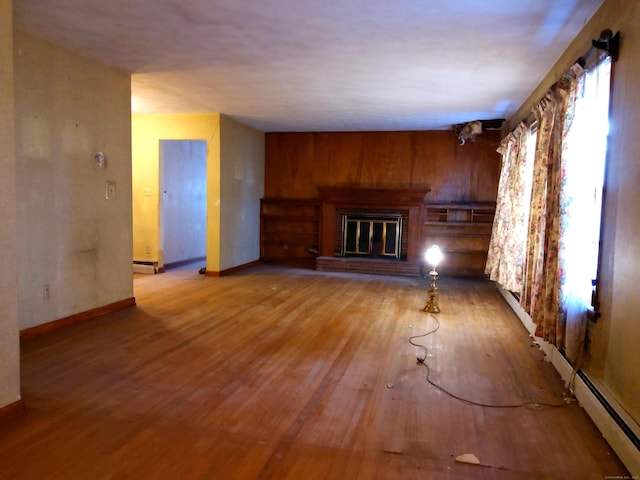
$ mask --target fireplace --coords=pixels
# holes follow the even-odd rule
[[[337,208],[335,212],[335,218],[333,256],[356,258],[370,258],[392,260],[407,260],[407,239],[409,214],[407,210]]]
[[[349,187],[318,187],[322,204],[322,215],[320,225],[320,234],[319,256],[316,261],[316,269],[320,270],[357,271],[367,273],[372,273],[419,274],[421,258],[421,224],[422,208],[428,188],[389,189]]]

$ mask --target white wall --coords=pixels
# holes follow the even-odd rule
[[[12,4],[11,0],[0,0],[0,63],[2,70],[0,77],[0,147],[0,217],[1,221],[0,232],[0,408],[20,400],[19,336],[18,315],[18,287],[16,254],[17,242],[16,199],[15,195],[16,173],[16,163],[14,145],[14,92],[13,77]]]
[[[131,172],[130,75],[107,67],[17,31],[14,38],[18,230],[18,259],[20,328],[24,329],[133,297],[131,266],[132,247]],[[107,159],[107,168],[99,168],[93,160],[97,151],[105,152]],[[115,182],[115,197],[107,201],[105,193],[106,181]],[[50,299],[44,299],[43,285],[49,285]]]
[[[260,199],[264,194],[264,173],[265,139],[264,133],[251,128],[224,115],[220,116],[220,196],[221,200],[220,223],[220,271],[259,260],[260,251]]]

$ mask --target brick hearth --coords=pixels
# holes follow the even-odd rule
[[[339,257],[321,256],[316,259],[316,270],[321,271],[361,273],[392,275],[411,276],[420,276],[422,272],[420,263],[411,262],[399,260],[367,258]]]

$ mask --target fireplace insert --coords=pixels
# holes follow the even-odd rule
[[[403,215],[372,213],[342,214],[341,256],[357,256],[400,259],[401,255],[403,224]]]

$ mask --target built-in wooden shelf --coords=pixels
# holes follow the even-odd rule
[[[262,261],[277,263],[292,264],[314,268],[319,242],[320,202],[316,199],[282,198],[262,198],[261,202],[260,225],[261,238],[260,243],[260,255]]]
[[[441,274],[468,276],[483,276],[484,272],[495,212],[495,203],[489,202],[478,202],[474,203],[426,203],[423,210],[423,231],[425,247],[436,243],[443,252],[444,258],[438,269]]]

